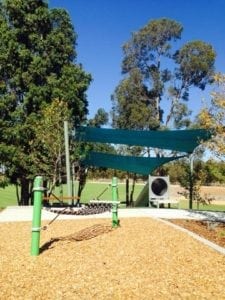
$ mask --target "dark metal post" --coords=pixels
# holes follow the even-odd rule
[[[126,180],[126,205],[128,208],[129,204],[129,173],[127,173]]]

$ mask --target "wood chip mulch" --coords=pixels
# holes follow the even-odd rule
[[[45,231],[41,231],[41,254],[37,257],[30,257],[31,227],[31,222],[0,223],[0,300],[21,299],[76,299],[105,299],[122,299],[126,300],[135,299],[225,299],[225,257],[212,249],[195,240],[187,234],[158,221],[147,218],[120,219],[121,226],[116,229],[111,229],[111,221],[102,219],[56,221]]]
[[[173,219],[171,220],[166,220],[168,221],[175,224],[187,229],[190,231],[195,233],[202,237],[215,243],[220,246],[225,248],[225,223],[219,222],[208,221],[202,220],[203,221],[197,220],[193,220],[187,219],[189,220],[181,219]]]

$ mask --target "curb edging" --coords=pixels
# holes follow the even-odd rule
[[[157,219],[157,220],[163,223],[181,231],[186,233],[192,237],[196,240],[197,240],[211,248],[223,255],[225,255],[225,248],[218,245],[202,237],[197,234],[192,232],[187,229],[175,224],[165,220],[158,218]]]

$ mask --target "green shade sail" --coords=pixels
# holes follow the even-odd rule
[[[103,167],[121,170],[135,173],[139,174],[148,175],[155,169],[160,166],[170,161],[178,159],[185,156],[173,157],[166,157],[154,158],[127,156],[117,155],[97,152],[91,151],[87,156],[82,162],[84,165],[89,166]]]
[[[171,150],[183,152],[192,153],[195,148],[199,145],[201,141],[206,141],[211,137],[211,133],[208,131],[203,129],[183,130],[159,131],[138,131],[130,130],[110,129],[90,127],[77,127],[76,130],[75,139],[78,141],[82,141],[104,143],[121,144],[150,147]]]

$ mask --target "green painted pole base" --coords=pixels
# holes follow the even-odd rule
[[[113,207],[112,208],[112,227],[114,228],[119,226],[118,211],[118,206],[117,204],[112,206],[115,206]]]
[[[43,190],[44,192],[43,185],[43,180],[41,176],[37,176],[34,181],[34,189],[33,187],[34,197],[33,215],[32,226],[32,230],[31,249],[31,256],[38,256],[39,254],[40,237],[41,225],[41,212],[42,206]]]

